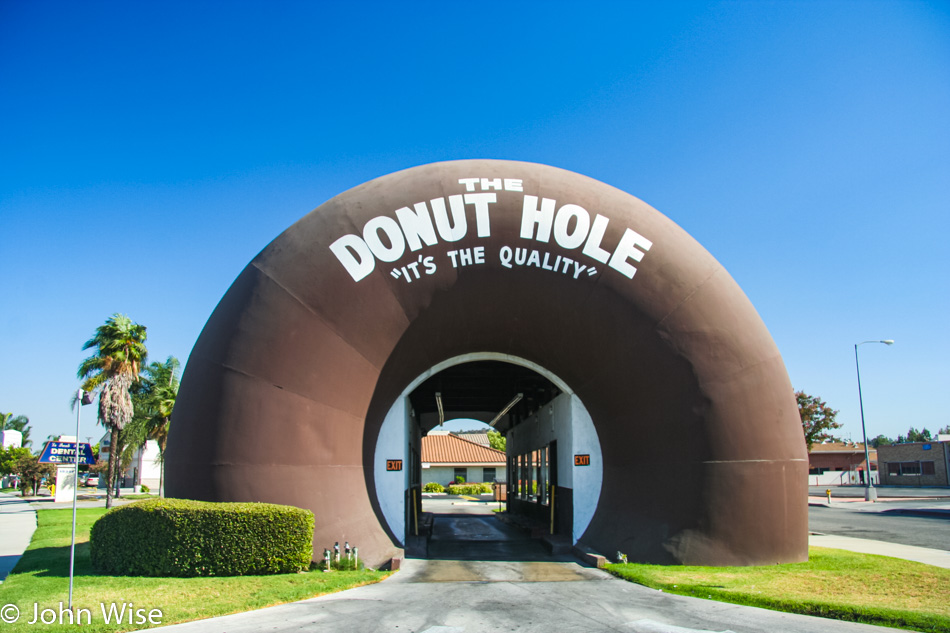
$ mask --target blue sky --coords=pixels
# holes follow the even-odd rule
[[[30,416],[36,440],[74,428],[69,404],[85,339],[115,311],[147,326],[152,359],[186,358],[211,311],[242,268],[279,233],[327,199],[372,178],[412,166],[447,159],[502,158],[551,164],[604,181],[648,202],[682,226],[723,263],[757,307],[783,354],[793,385],[828,400],[853,439],[861,439],[853,344],[869,339],[894,338],[897,344],[860,347],[868,433],[896,436],[912,426],[934,429],[950,423],[945,403],[950,377],[950,248],[950,6],[945,2],[510,3],[126,2],[42,2],[2,0],[0,9],[0,410]],[[101,435],[87,407],[82,435]]]

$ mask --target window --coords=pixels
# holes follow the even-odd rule
[[[461,477],[461,483],[465,483],[467,480],[467,468],[461,467],[463,468],[454,468],[454,474],[453,479],[454,483],[459,483]]]
[[[538,451],[539,458],[538,495],[538,502],[547,506],[550,502],[549,496],[550,478],[550,446],[546,446]]]
[[[554,478],[552,469],[553,449],[553,443],[541,448],[509,458],[509,478],[513,486],[512,493],[516,498],[544,505],[549,504],[550,488],[553,484]],[[490,481],[490,476],[494,478],[495,468],[484,468],[484,481]]]
[[[528,501],[532,501],[536,500],[537,492],[537,487],[536,470],[538,463],[535,451],[517,456],[517,481],[518,487],[517,494],[518,498]]]
[[[916,461],[912,462],[896,462],[888,463],[888,474],[898,476],[910,476],[931,475],[935,475],[934,465],[934,461],[929,461],[921,462]]]
[[[485,467],[487,468],[483,468],[483,473],[482,482],[491,483],[495,481],[496,477],[496,468],[492,467],[491,468]]]
[[[533,482],[534,486],[534,500],[538,503],[544,505],[548,505],[548,467],[549,469],[548,455],[549,451],[547,446],[534,451],[534,465],[535,465]]]
[[[529,462],[528,455],[526,454],[521,456],[521,498],[527,500],[529,495],[531,494],[531,487],[528,483],[528,479],[530,476],[529,472],[531,469]]]

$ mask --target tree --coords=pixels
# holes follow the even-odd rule
[[[106,508],[112,507],[113,492],[118,474],[121,454],[119,450],[120,442],[119,434],[132,419],[134,412],[130,389],[137,378],[140,368],[147,358],[146,337],[146,327],[132,322],[126,315],[115,314],[102,325],[96,328],[95,334],[83,346],[82,350],[93,349],[94,354],[81,362],[77,375],[83,381],[82,389],[89,392],[99,391],[98,421],[110,431],[110,446],[107,485]]]
[[[159,450],[160,475],[159,488],[159,495],[163,487],[164,453],[172,414],[179,386],[179,361],[170,355],[164,363],[153,362],[144,368],[138,382],[133,386],[131,393],[135,411],[133,421],[120,436],[124,459],[131,459],[133,453],[150,439],[156,440]]]
[[[832,434],[833,430],[841,428],[843,425],[835,420],[838,411],[832,409],[818,397],[808,395],[801,390],[795,393],[803,428],[807,448],[810,452],[815,442],[834,441],[840,441],[840,439]]]
[[[153,362],[145,370],[145,381],[147,385],[145,403],[147,417],[146,432],[147,438],[156,440],[159,449],[160,469],[159,496],[163,495],[164,464],[165,450],[172,415],[180,383],[179,373],[180,363],[174,356],[169,356],[164,363]]]
[[[29,437],[31,429],[28,417],[21,415],[15,416],[11,413],[0,413],[0,430],[14,430],[19,431],[22,435],[22,440],[21,445],[25,447],[31,446],[32,442]]]
[[[886,446],[894,444],[894,441],[887,437],[882,434],[868,441],[869,445],[876,449],[881,446]]]
[[[104,462],[98,461],[94,464],[92,464],[87,467],[88,474],[93,474],[103,479],[107,476],[108,472],[108,464]]]
[[[14,447],[12,446],[7,448],[0,446],[0,476],[17,474],[16,467],[16,463],[20,456],[33,454],[28,448],[22,447]]]
[[[27,449],[25,454],[21,454],[17,457],[14,467],[15,472],[20,476],[20,488],[22,496],[26,496],[27,489],[32,486],[34,496],[38,494],[39,488],[43,477],[50,477],[54,475],[55,471],[53,465],[39,462],[39,457],[33,454]]]
[[[33,484],[32,471],[43,466],[27,447],[11,447],[5,448],[0,447],[0,476],[15,475],[19,476],[19,487],[22,496],[26,496],[27,489]],[[38,488],[39,483],[37,479],[34,491]]]
[[[487,432],[490,447],[504,452],[506,449],[506,437],[497,431],[492,430]]]
[[[937,431],[937,435],[948,434],[950,434],[950,425],[947,425]]]
[[[928,442],[933,440],[931,433],[926,427],[919,431],[914,427],[910,427],[906,436],[899,436],[898,443],[905,443]]]

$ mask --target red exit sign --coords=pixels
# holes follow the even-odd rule
[[[386,460],[386,471],[401,471],[403,468],[403,460]]]
[[[574,460],[575,466],[589,466],[591,462],[590,461],[590,454],[576,454]]]

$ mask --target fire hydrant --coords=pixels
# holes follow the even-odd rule
[[[827,502],[830,507],[831,501],[831,490],[830,488],[825,490],[826,494],[827,500]]]

